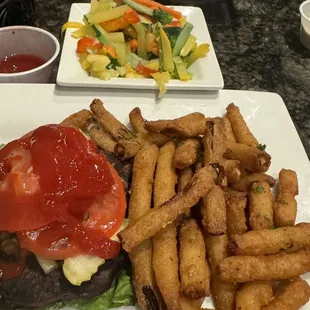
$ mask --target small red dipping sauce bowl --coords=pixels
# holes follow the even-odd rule
[[[25,26],[13,26],[9,27],[0,28],[0,83],[48,83],[52,73],[54,63],[60,51],[60,46],[58,41],[54,35],[40,28]]]

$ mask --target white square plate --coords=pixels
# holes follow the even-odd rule
[[[210,44],[210,51],[207,57],[200,59],[188,70],[193,73],[193,80],[189,81],[170,80],[167,86],[168,90],[215,90],[222,89],[224,85],[222,74],[216,56],[205,19],[201,9],[196,7],[176,6],[174,8],[182,13],[194,26],[192,34],[196,36],[198,43],[206,43]],[[157,89],[156,82],[152,79],[143,79],[113,78],[107,82],[96,78],[91,77],[81,68],[76,55],[77,40],[70,35],[75,29],[69,29],[66,31],[57,78],[57,84],[62,86],[79,87],[129,88],[136,89]],[[74,3],[71,7],[69,21],[81,22],[83,19],[83,15],[89,12],[90,8],[90,4],[82,4]]]
[[[161,118],[175,118],[194,111],[201,112],[208,116],[222,116],[228,103],[233,102],[240,107],[242,113],[250,128],[259,141],[267,145],[267,150],[272,157],[272,163],[268,173],[277,178],[281,168],[294,169],[297,173],[299,182],[298,209],[297,222],[305,221],[310,222],[310,166],[308,158],[284,103],[279,95],[272,93],[224,90],[205,94],[194,92],[181,96],[172,93],[167,95],[160,104],[156,103],[156,92],[141,92],[134,94],[128,91],[121,91],[114,90],[108,91],[92,90],[80,91],[69,88],[60,88],[50,85],[0,84],[0,92],[3,99],[0,108],[1,121],[0,126],[0,143],[6,143],[43,124],[60,122],[70,114],[85,108],[87,109],[94,98],[100,98],[104,103],[107,109],[121,121],[127,124],[129,112],[135,107],[140,107],[144,117],[149,120]],[[204,306],[211,308],[211,302],[207,298]],[[302,276],[310,282],[310,273]],[[310,310],[310,303],[302,308]]]

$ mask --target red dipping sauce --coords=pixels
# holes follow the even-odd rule
[[[42,65],[46,62],[45,60],[37,56],[33,55],[26,55],[20,54],[22,55],[15,55],[7,56],[1,59],[0,60],[0,73],[16,73],[28,71],[38,67]]]

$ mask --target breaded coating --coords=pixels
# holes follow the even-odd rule
[[[211,280],[211,291],[213,299],[215,305],[217,310],[235,310],[235,294],[237,288],[235,284],[231,283],[226,283],[221,280],[218,275],[218,266],[221,262],[224,259],[229,256],[228,245],[228,238],[226,234],[218,236],[210,235],[206,234],[205,240],[207,248],[208,259],[211,267],[211,271],[212,275]]]
[[[295,171],[286,169],[282,169],[279,174],[279,192],[275,201],[273,205],[274,211],[274,222],[277,227],[286,226],[294,226],[297,214],[297,202],[294,196],[298,195],[298,183],[297,176]]]
[[[257,147],[259,143],[249,129],[242,115],[238,106],[234,105],[234,103],[230,103],[226,109],[227,113],[227,116],[231,124],[234,135],[238,143],[241,143],[247,145],[251,147]]]
[[[117,140],[121,140],[123,139],[128,140],[134,138],[134,134],[127,129],[127,127],[118,120],[108,111],[104,108],[103,102],[99,99],[94,99],[90,106],[92,112],[93,112],[95,120],[97,121],[99,125],[101,125],[104,130],[110,134],[113,138]]]
[[[262,230],[250,231],[242,235],[234,236],[231,246],[235,255],[265,255],[276,254],[280,252],[280,251],[293,252],[301,250],[310,249],[310,224],[307,225],[309,226],[308,230],[298,226],[292,227],[284,227],[273,229],[266,229]]]
[[[157,284],[160,290],[168,310],[176,310],[180,309],[180,287],[178,269],[179,264],[177,248],[177,237],[176,224],[172,223],[153,236],[153,267]],[[156,208],[173,197],[175,194],[175,186],[177,182],[177,175],[172,163],[175,150],[175,146],[173,142],[169,142],[160,148],[155,176],[154,191],[154,207]]]
[[[223,132],[223,127],[222,125],[223,121],[221,118],[220,121],[216,122],[211,121],[207,121],[206,126],[206,130],[202,141],[204,149],[204,164],[205,166],[209,164],[222,162],[226,149],[226,139]]]
[[[226,205],[225,196],[223,190],[216,184],[203,199],[201,206],[202,223],[206,231],[211,234],[218,235],[225,234],[227,229],[226,222]]]
[[[231,196],[227,195],[226,198],[226,208],[227,220],[227,233],[229,237],[231,237],[235,235],[240,235],[245,233],[248,231],[246,215],[245,214],[245,210],[247,202],[247,198],[244,196]]]
[[[148,145],[140,150],[134,160],[133,173],[133,177],[131,187],[131,193],[129,205],[129,214],[128,218],[130,223],[138,219],[151,208],[152,188],[156,162],[157,162],[158,152],[158,148],[154,145]],[[133,267],[133,281],[138,302],[143,310],[148,310],[148,297],[143,290],[146,287],[153,292],[155,296],[158,294],[152,265],[152,258],[153,252],[151,239],[147,239],[132,251],[129,256]]]
[[[284,289],[276,294],[274,298],[267,306],[262,308],[262,310],[297,310],[308,302],[310,297],[310,288],[308,283],[304,280],[299,277],[298,278],[289,283]]]
[[[164,120],[150,121],[145,124],[145,128],[150,132],[161,133],[174,136],[175,137],[181,137],[185,138],[190,137],[197,137],[204,134],[206,124],[205,117],[202,113],[195,112],[173,120]]]
[[[210,295],[210,287],[211,273],[206,258],[206,252],[204,239],[201,231],[194,219],[185,219],[181,225],[180,230],[180,267],[181,289],[182,294],[189,299],[198,299]]]
[[[189,168],[182,170],[179,172],[178,179],[178,192],[184,189],[190,181],[193,175],[193,173],[191,169]]]
[[[200,147],[200,142],[196,139],[192,139],[191,137],[190,139],[186,139],[179,143],[176,149],[173,159],[173,163],[174,167],[178,169],[182,169],[189,168],[190,166],[196,162],[198,154]]]
[[[219,275],[223,281],[239,283],[260,280],[279,280],[290,279],[310,271],[310,251],[301,251],[287,254],[280,254],[265,256],[232,256],[224,259],[219,265]]]
[[[253,182],[257,182],[259,181],[268,183],[270,187],[274,187],[276,183],[276,180],[271,176],[267,174],[259,173],[254,173],[252,174],[244,175],[235,183],[231,183],[230,186],[233,189],[238,191],[245,192],[249,190]]]
[[[251,147],[244,144],[227,142],[227,150],[226,155],[227,159],[239,160],[241,164],[244,168],[252,172],[258,172],[262,173],[267,171],[269,169],[271,162],[271,156],[266,152],[259,149],[255,147]]]
[[[100,148],[106,152],[110,152],[113,153],[115,152],[115,148],[117,144],[117,142],[112,138],[110,134],[93,126],[88,130],[88,132],[91,138]]]
[[[240,180],[242,173],[242,171],[240,163],[238,160],[223,160],[221,163],[224,168],[225,174],[227,178],[228,184],[230,184],[238,182]]]
[[[231,123],[227,116],[224,116],[223,119],[223,129],[226,140],[230,142],[236,142],[236,139],[233,132],[232,128]]]
[[[146,122],[142,115],[141,111],[139,107],[135,107],[129,114],[129,119],[134,131],[137,133],[147,133],[147,131],[145,128],[145,124]]]
[[[261,310],[262,307],[267,305],[271,300],[273,296],[273,292],[271,284],[268,282],[258,281],[254,281],[256,282],[245,283],[238,291],[236,295],[236,310]]]
[[[186,298],[182,296],[180,298],[181,306],[181,310],[200,310],[204,300],[204,298],[199,299],[195,300],[191,300]]]
[[[209,191],[214,185],[215,173],[213,167],[203,167],[193,177],[188,185],[180,192],[176,194],[173,198],[156,208],[154,208],[145,213],[141,218],[119,233],[118,235],[122,241],[123,248],[128,252],[129,252],[140,243],[144,240],[155,235],[159,231],[164,228],[169,224],[176,220],[179,216],[187,211],[197,203],[202,197],[206,196]]]
[[[93,116],[91,112],[88,110],[84,109],[80,111],[71,115],[61,122],[60,125],[66,126],[73,127],[84,130],[87,127],[88,123],[92,120]]]
[[[266,182],[254,182],[251,187],[249,194],[249,204],[250,226],[252,230],[269,229],[273,227],[273,197],[270,188],[269,184]]]

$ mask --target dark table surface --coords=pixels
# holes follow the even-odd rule
[[[307,152],[310,157],[310,52],[302,46],[299,40],[299,31],[300,23],[299,6],[302,0],[207,0],[199,4],[186,0],[180,0],[186,5],[199,5],[204,11],[213,43],[216,51],[223,75],[226,89],[234,89],[267,91],[279,93],[282,97],[297,128]],[[36,10],[35,25],[51,32],[60,39],[60,28],[67,20],[72,0],[36,0]],[[56,64],[52,82],[55,82],[57,68]],[[74,2],[90,2],[81,0]],[[171,4],[180,4],[176,1]]]

